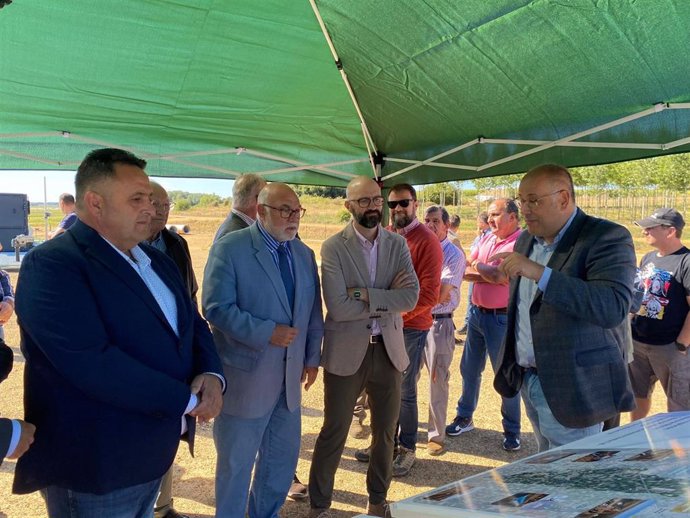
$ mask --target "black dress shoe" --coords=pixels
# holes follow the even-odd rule
[[[164,514],[160,511],[154,511],[154,518],[190,518],[189,515],[183,514],[174,509],[175,508],[170,507]]]

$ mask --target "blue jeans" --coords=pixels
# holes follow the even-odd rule
[[[466,340],[460,364],[460,369],[462,380],[462,393],[458,401],[457,410],[457,416],[471,419],[478,403],[482,374],[486,365],[487,352],[495,373],[497,358],[506,332],[507,322],[507,314],[482,313],[477,306],[471,306]],[[520,396],[509,398],[502,398],[501,411],[504,434],[519,436],[520,432]]]
[[[117,490],[101,495],[78,492],[54,486],[48,486],[40,491],[45,501],[49,518],[153,518],[153,511],[160,484],[160,478],[153,481]]]
[[[299,408],[292,412],[288,410],[284,390],[274,408],[264,416],[257,418],[244,418],[221,413],[214,421],[214,441],[217,452],[216,479],[216,518],[245,518],[245,512],[251,518],[277,518],[293,479],[299,453],[301,434],[301,412]],[[254,478],[249,489],[252,471],[255,466]]]
[[[428,332],[427,330],[403,329],[405,346],[409,359],[409,366],[403,373],[401,391],[401,405],[399,421],[399,444],[408,449],[415,450],[416,446],[418,426],[417,385],[419,373],[421,369],[424,349]]]
[[[586,428],[568,428],[560,424],[553,415],[546,400],[537,374],[529,368],[524,377],[521,393],[525,406],[526,413],[532,425],[538,445],[539,453],[601,432],[603,423],[599,423]]]

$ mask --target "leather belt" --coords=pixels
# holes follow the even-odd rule
[[[432,314],[433,319],[437,320],[440,319],[453,318],[453,313],[438,313],[436,314]]]
[[[369,344],[380,344],[384,343],[383,336],[381,335],[370,335],[369,340]]]
[[[486,314],[495,314],[493,315],[502,314],[507,314],[507,309],[506,307],[500,308],[486,308],[479,306],[475,306],[479,312]]]

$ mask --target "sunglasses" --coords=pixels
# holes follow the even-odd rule
[[[395,209],[399,204],[402,208],[406,208],[408,207],[410,203],[414,201],[413,199],[402,199],[404,200],[392,201],[388,201],[387,204],[390,209]]]

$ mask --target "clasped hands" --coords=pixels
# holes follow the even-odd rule
[[[536,262],[517,252],[502,252],[494,255],[487,260],[488,262],[501,261],[497,267],[500,272],[511,278],[519,276],[528,278],[538,283],[544,271],[544,266]]]

